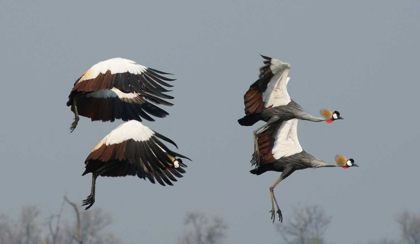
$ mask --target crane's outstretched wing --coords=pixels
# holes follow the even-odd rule
[[[173,86],[164,81],[173,81],[174,79],[167,78],[161,75],[170,74],[164,72],[149,68],[139,64],[131,60],[120,58],[113,58],[98,63],[94,65],[81,76],[75,83],[72,92],[76,91],[81,92],[92,92],[115,87],[126,93],[131,92],[129,93],[135,92],[140,93],[145,92],[155,93],[155,95],[161,95],[162,92],[166,92],[167,90],[161,86],[171,87]]]
[[[143,96],[136,92],[130,93],[124,93],[115,87],[111,89],[107,89],[85,94],[77,99],[78,114],[89,118],[93,121],[97,120],[108,121],[113,121],[116,119],[122,119],[123,121],[134,120],[142,121],[142,118],[150,121],[154,121],[153,115],[154,116],[161,118],[165,117],[170,114],[164,110],[145,100]],[[74,113],[74,105],[71,108]]]
[[[157,117],[164,117],[169,114],[151,103],[160,104],[169,106],[174,105],[164,99],[173,99],[173,97],[165,94],[170,91],[163,87],[173,87],[166,82],[176,80],[165,77],[168,73],[149,68],[138,64],[133,61],[121,58],[114,58],[97,63],[88,70],[76,81],[70,95],[66,106],[72,106],[72,111],[74,108],[74,102],[73,98],[78,98],[76,103],[81,115],[91,118],[93,120],[101,120],[106,121],[121,118],[127,120],[135,119],[141,121],[141,118],[154,121],[146,112]]]
[[[298,153],[303,151],[298,139],[297,134],[297,127],[298,119],[292,119],[287,121],[275,123],[270,125],[266,130],[258,134],[258,144],[260,155],[257,159],[254,153],[253,163],[259,165],[259,166],[264,164],[273,163],[280,158],[290,156]]]
[[[277,131],[276,139],[272,151],[274,158],[277,160],[281,158],[293,155],[303,151],[298,139],[297,133],[297,129],[298,119],[292,119],[285,122],[283,126]]]
[[[174,181],[177,181],[175,177],[180,178],[185,171],[183,168],[186,167],[180,158],[190,159],[167,148],[159,139],[166,141],[176,146],[174,142],[168,138],[152,130],[135,120],[132,120],[121,125],[115,129],[98,143],[85,161],[86,170],[83,175],[88,173],[101,171],[100,175],[115,177],[119,176],[136,175],[140,178],[147,178],[153,183],[157,181],[162,185],[172,185]]]
[[[288,76],[290,69],[290,64],[283,62],[282,61],[261,55],[265,59],[264,66],[260,68],[260,72],[259,79],[254,83],[250,87],[244,96],[245,111],[246,115],[256,114],[259,113],[266,108],[277,106],[287,105],[291,100],[287,90],[287,84],[290,78]]]

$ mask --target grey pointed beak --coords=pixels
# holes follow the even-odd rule
[[[345,119],[343,117],[339,116],[338,119]]]
[[[353,163],[353,165],[351,166],[356,167],[360,167],[358,165]]]

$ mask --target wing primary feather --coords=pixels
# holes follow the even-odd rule
[[[169,171],[175,176],[179,178],[181,178],[184,176],[175,169],[173,168],[168,168],[168,172]]]
[[[186,172],[183,168],[179,167],[174,170],[178,171],[180,173],[186,173]]]
[[[267,60],[271,60],[273,58],[260,54],[261,57]]]
[[[150,77],[146,74],[145,73],[144,77],[147,81],[157,89],[162,92],[169,92],[172,90],[169,90],[163,87],[157,82],[156,81],[156,80]]]
[[[159,138],[165,141],[170,143],[176,147],[178,150],[178,147],[175,142],[159,133],[155,131],[152,132],[156,133],[154,135]]]
[[[172,186],[173,184],[168,178],[167,172],[169,171],[165,170],[163,171],[162,172],[161,177],[163,180],[167,185],[171,185]]]
[[[173,106],[173,104],[157,97],[156,97],[152,94],[151,94],[144,92],[142,95],[144,98],[154,103],[159,104],[165,105],[168,106]]]
[[[147,75],[154,79],[154,81],[164,86],[168,87],[172,87],[174,86],[160,79],[156,78],[155,79],[154,76],[149,73]]]
[[[176,182],[177,180],[171,173],[169,170],[165,170],[164,169],[163,174],[167,175],[165,176],[167,177],[171,180]]]
[[[165,186],[165,184],[162,180],[161,175],[160,177],[160,173],[156,172],[153,172],[153,174],[155,178],[158,182],[160,184],[163,186]]]
[[[145,72],[153,76],[154,76],[159,79],[166,81],[175,81],[176,79],[164,77],[164,76],[157,74],[160,72],[156,72],[155,70],[149,70]]]
[[[143,110],[148,113],[154,116],[162,118],[167,116],[169,113],[162,109],[150,103],[146,102],[141,105]]]
[[[147,69],[150,70],[160,74],[167,75],[174,75],[172,73],[164,72],[156,69],[150,68]]]

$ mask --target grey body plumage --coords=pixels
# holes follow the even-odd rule
[[[297,103],[292,100],[286,105],[282,106],[277,106],[272,108],[266,109],[261,112],[261,120],[265,121],[266,122],[270,120],[273,116],[277,116],[280,120],[285,121],[296,118],[299,119],[303,120],[307,120],[315,122],[320,122],[328,120],[326,118],[316,117],[313,116],[307,112]]]
[[[303,150],[302,152],[287,157],[283,157],[274,161],[273,163],[268,164],[264,164],[255,168],[255,169],[251,170],[251,173],[259,175],[268,171],[283,172],[285,168],[289,168],[293,170],[300,170],[309,168],[330,167],[337,167],[337,165],[327,163],[322,161]],[[254,156],[252,163],[256,165],[255,158]]]

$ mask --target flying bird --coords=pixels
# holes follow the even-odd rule
[[[337,167],[337,166],[345,168],[352,167],[358,167],[358,165],[354,163],[354,159],[348,159],[341,155],[337,155],[335,158],[337,165],[327,163],[315,157],[303,150],[298,140],[297,129],[298,119],[292,119],[287,121],[280,121],[270,124],[265,130],[258,134],[258,144],[260,155],[258,155],[255,152],[251,163],[257,167],[249,172],[253,174],[259,175],[269,171],[282,172],[280,176],[270,188],[271,202],[272,202],[271,219],[275,222],[275,215],[274,202],[276,205],[279,219],[282,223],[283,216],[274,194],[274,188],[282,181],[292,174],[294,171],[308,168]]]
[[[121,119],[125,121],[132,120],[142,121],[142,118],[150,121],[154,121],[153,116],[162,118],[168,115],[168,113],[154,104],[160,104],[170,106],[173,104],[163,99],[173,99],[173,97],[164,93],[171,91],[164,88],[173,86],[166,82],[175,80],[163,76],[172,74],[146,67],[128,59],[118,58],[113,58],[98,63],[94,65],[89,69],[78,79],[77,79],[71,92],[67,104],[71,109],[75,116],[74,121],[70,127],[71,133],[76,127],[79,120],[79,115],[87,117],[93,121],[97,120],[106,121],[113,121],[116,119]]]
[[[143,179],[147,179],[154,184],[156,181],[163,186],[168,185],[173,185],[173,182],[177,181],[176,177],[180,178],[185,171],[183,168],[188,167],[182,162],[182,158],[190,160],[189,158],[173,151],[168,148],[162,141],[165,141],[177,147],[175,142],[143,125],[140,121],[132,120],[119,126],[101,140],[94,148],[85,161],[85,170],[82,176],[92,172],[92,179],[91,194],[83,201],[83,205],[88,209],[95,203],[95,190],[96,180],[98,176],[111,177],[137,176]]]
[[[290,79],[288,75],[291,67],[291,65],[282,61],[261,55],[265,59],[264,66],[260,68],[260,72],[259,79],[251,85],[249,89],[244,96],[245,112],[246,116],[238,120],[239,124],[243,126],[250,126],[261,120],[265,121],[267,123],[254,131],[254,143],[255,151],[259,154],[256,142],[256,134],[261,130],[265,128],[272,123],[289,120],[294,118],[316,122],[326,121],[327,123],[331,123],[336,120],[343,119],[338,111],[332,111],[324,109],[320,110],[323,117],[315,117],[307,112],[298,104],[291,99],[287,90],[287,85]]]

